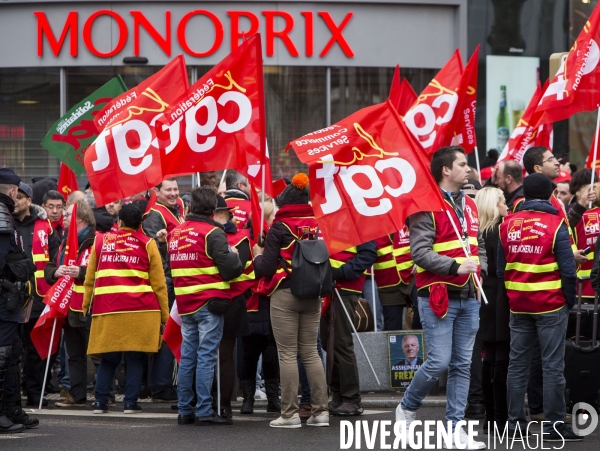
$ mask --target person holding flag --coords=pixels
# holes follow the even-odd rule
[[[89,258],[96,234],[95,219],[92,210],[85,201],[80,200],[68,207],[64,216],[64,223],[66,228],[76,227],[78,249],[76,262],[73,264],[65,259],[67,239],[63,242],[58,252],[48,264],[44,271],[45,281],[52,285],[58,281],[59,277],[68,275],[74,279],[73,290],[69,305],[69,309],[63,331],[68,357],[70,381],[71,386],[67,398],[54,404],[58,407],[85,407],[86,403],[87,377],[87,358],[86,354],[89,335],[82,306],[84,290],[83,285],[85,279]],[[73,215],[74,205],[77,205],[75,217]]]
[[[485,243],[479,230],[478,211],[475,202],[460,190],[468,179],[470,172],[463,148],[458,146],[439,148],[433,155],[430,165],[432,174],[438,184],[446,205],[446,211],[422,212],[413,214],[410,218],[410,246],[413,259],[417,266],[416,285],[418,292],[418,306],[429,354],[427,359],[417,372],[396,410],[396,421],[405,420],[407,431],[424,399],[444,371],[449,367],[446,415],[446,420],[452,422],[453,428],[463,419],[468,396],[472,350],[478,329],[480,304],[476,298],[475,276],[480,273],[484,277],[487,270]],[[484,449],[485,443],[469,439],[465,429],[460,428],[460,443],[468,444],[466,449]]]
[[[252,210],[250,198],[252,189],[247,178],[235,170],[228,170],[226,177],[226,188],[225,199],[228,206],[232,208],[232,212],[234,220],[238,229],[243,229],[250,218],[250,213]],[[257,218],[254,220],[258,223],[260,220]]]
[[[12,214],[15,208],[15,202],[21,180],[10,168],[0,168],[0,434],[19,432],[23,431],[26,427],[34,427],[40,424],[38,420],[31,419],[20,408],[21,396],[19,378],[19,361],[21,353],[21,345],[18,332],[18,324],[20,320],[23,301],[27,296],[25,291],[31,276],[35,271],[35,267],[21,247],[22,239],[15,225]]]

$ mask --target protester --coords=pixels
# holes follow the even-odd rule
[[[594,190],[589,189],[591,181],[592,171],[591,169],[582,169],[574,173],[569,183],[569,191],[572,196],[572,201],[568,213],[569,225],[573,228],[578,224],[586,210],[588,210],[590,202],[594,203],[598,198]],[[583,186],[587,186],[587,190],[582,190]]]
[[[67,198],[66,205],[67,207],[77,201],[85,198],[85,193],[81,191],[77,190],[72,192],[71,192]]]
[[[212,219],[223,225],[229,245],[236,248],[244,270],[240,276],[229,281],[231,302],[224,317],[223,335],[219,347],[219,358],[221,401],[219,413],[223,418],[232,418],[231,399],[234,387],[235,378],[234,349],[237,338],[244,336],[249,334],[246,304],[246,299],[251,295],[254,282],[254,273],[248,233],[237,229],[231,220],[232,216],[230,210],[222,196],[217,196],[217,207]],[[270,380],[265,381],[269,403],[267,407],[268,412],[274,411],[279,412],[281,408],[279,402],[278,392],[279,386],[279,380]],[[217,400],[213,393],[213,404],[216,410]]]
[[[236,248],[230,248],[222,225],[211,218],[217,206],[217,195],[213,187],[201,187],[193,190],[189,214],[183,224],[177,227],[170,233],[168,246],[178,308],[182,323],[182,333],[181,358],[178,375],[178,424],[215,425],[232,425],[232,419],[222,417],[212,410],[212,402],[211,391],[219,343],[222,337],[224,317],[231,301],[228,281],[237,278],[242,274],[243,268]],[[192,388],[194,373],[197,399],[195,419],[191,403],[194,396]],[[196,258],[189,259],[190,254]]]
[[[28,322],[23,324],[24,353],[23,370],[25,390],[27,397],[26,406],[39,406],[40,398],[43,397],[42,392],[46,362],[41,359],[30,337],[31,332],[43,310],[45,305],[42,301],[44,295],[49,287],[43,276],[50,255],[56,254],[60,245],[60,240],[47,219],[46,210],[32,203],[32,188],[21,181],[17,195],[13,214],[15,225],[21,234],[23,241],[23,248],[37,269],[31,279],[33,299],[33,303]],[[51,364],[55,361],[55,354],[51,359]],[[42,405],[47,405],[48,401],[44,400]]]
[[[486,255],[488,263],[488,275],[483,281],[483,287],[488,303],[481,303],[479,325],[479,333],[483,342],[484,356],[481,376],[482,382],[482,390],[486,424],[484,430],[494,431],[494,421],[498,430],[503,430],[508,417],[506,394],[506,385],[508,368],[510,340],[509,319],[510,313],[504,285],[499,282],[496,273],[496,259],[499,240],[499,227],[508,211],[503,192],[499,189],[491,187],[485,187],[479,192],[475,199],[479,214],[479,223],[482,235],[485,242]]]
[[[513,212],[516,202],[522,199],[523,195],[523,190],[522,186],[523,182],[523,175],[521,165],[517,162],[513,160],[505,160],[499,163],[493,178],[494,184],[504,192],[504,194],[509,212]]]
[[[109,214],[114,218],[115,222],[118,222],[119,218],[118,219],[118,214],[121,208],[122,208],[122,204],[120,200],[116,200],[118,201],[111,202],[105,205],[105,207]]]
[[[510,359],[507,382],[509,435],[519,426],[521,431],[527,430],[524,405],[524,398],[528,380],[530,361],[536,339],[540,342],[543,373],[543,402],[545,421],[543,427],[544,441],[578,441],[582,439],[564,424],[565,416],[564,342],[569,310],[576,302],[576,281],[575,264],[568,229],[557,209],[548,202],[554,188],[549,178],[542,174],[531,174],[525,179],[524,186],[525,200],[516,214],[500,226],[501,245],[498,249],[498,276],[505,284],[511,312],[510,319],[511,340],[510,345]],[[537,236],[535,243],[537,252],[530,252],[528,238]],[[532,224],[525,228],[524,223]]]
[[[256,278],[267,277],[265,291],[271,293],[271,319],[275,338],[280,357],[281,389],[281,417],[270,422],[270,427],[283,428],[301,428],[297,393],[299,381],[297,358],[299,353],[306,370],[311,392],[312,417],[306,423],[311,426],[329,426],[329,415],[327,411],[327,389],[324,371],[316,347],[321,305],[320,298],[300,299],[290,292],[290,280],[291,266],[283,267],[282,260],[291,261],[296,239],[300,239],[305,230],[316,234],[318,226],[312,208],[309,204],[308,177],[301,173],[294,175],[292,182],[279,196],[277,202],[280,207],[266,237],[264,248],[257,244],[253,248],[255,256],[254,263]]]
[[[232,208],[233,217],[238,228],[244,228],[250,218],[250,214],[252,209],[250,200],[251,188],[247,178],[242,175],[238,172],[233,170],[228,170],[226,176],[226,181],[225,181],[227,190],[225,194],[225,199],[228,206]]]
[[[22,431],[26,428],[38,427],[39,421],[28,416],[21,408],[21,389],[19,379],[19,362],[21,355],[21,344],[18,332],[18,324],[21,315],[22,301],[21,297],[14,299],[14,295],[9,296],[9,292],[3,284],[9,284],[16,288],[20,295],[24,295],[23,288],[19,289],[16,284],[25,284],[34,272],[35,268],[21,246],[22,238],[13,220],[12,213],[15,209],[15,204],[21,179],[9,168],[0,168],[0,281],[3,285],[0,295],[0,434],[8,434]]]
[[[155,241],[139,232],[143,212],[133,203],[119,209],[119,230],[115,233],[107,233],[96,240],[91,252],[85,282],[85,292],[82,311],[87,314],[91,306],[92,318],[88,354],[102,358],[96,377],[96,391],[93,413],[107,413],[109,396],[116,369],[124,355],[127,367],[125,388],[124,413],[139,413],[142,409],[137,403],[142,383],[146,353],[157,353],[160,345],[161,325],[165,324],[169,316],[167,291],[161,257]]]
[[[569,181],[561,181],[556,183],[555,196],[562,202],[565,207],[570,206],[571,202],[575,196],[570,193],[570,185]]]
[[[442,197],[446,200],[449,216],[443,212],[421,212],[410,216],[410,243],[413,260],[419,267],[416,278],[419,300],[418,305],[429,356],[415,375],[396,411],[396,421],[405,420],[407,431],[426,395],[448,367],[446,420],[451,421],[453,427],[463,420],[469,385],[469,372],[473,346],[478,327],[479,304],[476,299],[476,289],[473,275],[481,271],[481,276],[485,278],[487,264],[484,241],[479,230],[477,206],[473,200],[463,194],[461,189],[467,180],[470,172],[463,149],[457,146],[441,148],[434,153],[430,164],[432,174],[439,186]],[[454,228],[461,231],[468,240],[469,257],[465,256]],[[467,443],[467,434],[462,427],[459,432],[461,443]],[[470,445],[477,449],[486,448],[483,442],[472,441]]]
[[[65,206],[65,201],[63,196],[58,191],[50,190],[43,195],[42,208],[46,211],[48,219],[61,241],[65,236],[66,227],[63,223],[64,219],[63,214]]]
[[[64,262],[67,236],[63,241],[58,251],[47,265],[44,271],[44,276],[47,283],[52,285],[57,282],[59,277],[68,275],[74,278],[73,290],[66,322],[63,328],[64,337],[68,359],[70,382],[69,394],[65,400],[56,403],[56,407],[85,407],[86,403],[87,377],[87,358],[86,354],[89,336],[82,304],[84,291],[83,285],[89,260],[96,234],[94,215],[89,205],[83,200],[76,201],[77,208],[76,217],[72,217],[74,204],[68,207],[64,216],[64,228],[76,227],[78,238],[78,249],[76,265],[68,265]]]

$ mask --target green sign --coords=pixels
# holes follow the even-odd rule
[[[93,121],[94,114],[98,112],[114,98],[127,91],[127,89],[121,77],[117,76],[84,99],[68,111],[66,115],[53,124],[47,134],[41,142],[42,146],[64,163],[78,175],[85,172],[84,163],[84,156],[87,149],[94,141],[99,133]]]

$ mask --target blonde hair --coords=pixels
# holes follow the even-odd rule
[[[504,197],[504,193],[500,189],[493,187],[486,187],[477,192],[475,199],[476,204],[478,209],[480,230],[483,233],[493,228],[500,216],[498,208],[499,201]]]
[[[90,226],[95,227],[96,223],[94,215],[92,210],[88,203],[82,199],[75,202],[77,205],[77,213],[76,217],[81,220],[85,222]]]
[[[274,214],[274,208],[273,203],[274,202],[265,200],[265,201],[262,205],[262,206],[264,213],[264,217],[266,221],[270,224],[270,222],[273,218]]]

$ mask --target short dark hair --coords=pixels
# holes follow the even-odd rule
[[[521,184],[523,179],[522,174],[522,168],[519,163],[514,160],[504,160],[503,163],[503,172],[505,177],[509,175],[513,178],[514,181]]]
[[[550,150],[543,146],[534,146],[526,151],[523,157],[523,165],[529,175],[535,173],[534,165],[542,166],[544,161],[543,156],[544,152]]]
[[[163,180],[163,182],[162,182],[157,185],[156,184],[156,189],[160,190],[161,188],[164,181],[178,181],[174,178],[170,178]]]
[[[190,212],[196,214],[208,216],[212,216],[217,206],[217,192],[213,187],[207,186],[204,186],[193,189],[191,193]]]
[[[592,169],[584,168],[574,173],[569,183],[569,188],[570,194],[575,195],[582,187],[591,183]]]
[[[234,170],[228,170],[226,175],[226,179],[225,181],[227,190],[233,189],[237,189],[238,182],[239,183],[247,184],[247,178],[238,172]]]
[[[66,203],[63,195],[59,192],[55,190],[50,190],[45,193],[43,197],[42,202],[44,204],[49,200],[60,200],[63,202],[63,206]]]
[[[135,203],[131,203],[123,206],[119,211],[118,216],[119,220],[122,221],[123,225],[126,227],[134,229],[138,229],[142,221],[142,217],[143,213]]]
[[[433,155],[430,165],[431,172],[436,182],[440,183],[443,179],[443,168],[446,167],[451,169],[454,161],[458,152],[465,154],[465,150],[459,146],[445,146],[437,150]]]

